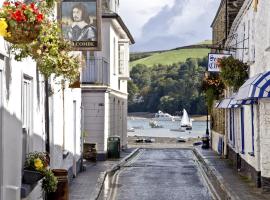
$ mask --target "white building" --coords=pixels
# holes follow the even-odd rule
[[[107,147],[107,140],[109,136],[120,136],[121,140],[121,147],[125,147],[127,143],[127,100],[128,96],[127,89],[127,82],[129,78],[129,45],[135,43],[129,31],[118,14],[119,2],[118,0],[103,1],[102,28],[102,51],[93,53],[87,52],[87,58],[86,67],[83,71],[82,76],[82,102],[84,113],[84,132],[86,133],[85,142],[97,144],[96,145],[98,156],[98,160],[102,160],[106,159]]]
[[[60,168],[67,169],[70,177],[75,176],[79,169],[81,150],[81,89],[69,88],[68,85],[62,85],[60,80],[49,79],[47,88],[43,77],[37,70],[35,62],[29,58],[22,62],[17,62],[12,59],[8,53],[8,43],[1,38],[0,41],[0,189],[0,200],[7,200],[32,199],[37,200],[42,197],[39,183],[36,188],[32,188],[22,183],[22,178],[24,163],[24,158],[27,153],[37,151],[42,152],[49,151],[51,160],[50,164],[51,168]],[[48,94],[48,105],[46,102],[46,94]]]
[[[265,192],[270,190],[270,127],[270,97],[269,93],[270,77],[269,73],[270,69],[270,15],[269,11],[270,7],[270,1],[266,0],[262,0],[254,6],[258,1],[246,0],[234,21],[226,43],[226,48],[232,49],[231,53],[236,58],[243,61],[249,65],[249,78],[245,83],[234,95],[232,91],[227,91],[225,96],[229,99],[226,111],[226,133],[228,144],[228,156],[234,163],[234,165],[242,174],[247,176],[256,183],[258,187],[262,187]]]

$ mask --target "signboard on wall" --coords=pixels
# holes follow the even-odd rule
[[[218,59],[223,59],[221,58],[232,56],[229,54],[221,54],[209,53],[208,56],[208,71],[211,72],[219,72],[220,70],[218,64]]]
[[[83,51],[82,50],[90,51],[101,50],[101,0],[64,0],[60,2],[58,11],[60,18],[61,22],[61,26],[63,37],[73,42],[73,50]]]

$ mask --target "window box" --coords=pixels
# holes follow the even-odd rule
[[[29,184],[32,185],[36,183],[44,177],[45,176],[41,173],[37,171],[30,170],[24,169],[23,176],[23,183]]]

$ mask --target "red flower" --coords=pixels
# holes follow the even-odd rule
[[[27,8],[28,7],[24,4],[21,5],[22,10],[26,10]]]
[[[26,21],[26,18],[24,14],[19,10],[15,11],[15,12],[11,14],[11,18],[19,22],[24,21]]]
[[[20,3],[22,2],[15,2],[15,6],[17,7],[22,4]]]
[[[3,6],[9,6],[10,4],[10,2],[5,2],[4,1]]]
[[[44,17],[43,14],[39,14],[41,13],[37,14],[36,19],[39,23],[40,22],[42,21]]]
[[[31,3],[30,6],[33,10],[36,10],[35,3]]]

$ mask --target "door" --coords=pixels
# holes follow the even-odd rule
[[[76,176],[77,172],[76,157],[76,144],[77,140],[76,138],[77,134],[76,133],[77,120],[76,113],[77,115],[76,101],[73,101],[73,143],[74,147],[73,152],[73,175]]]
[[[23,78],[22,89],[22,104],[21,109],[22,116],[23,140],[22,155],[23,161],[24,163],[25,155],[31,151],[31,142],[32,122],[32,117],[33,109],[32,102],[33,104],[32,95],[32,79],[27,76],[24,76]]]

